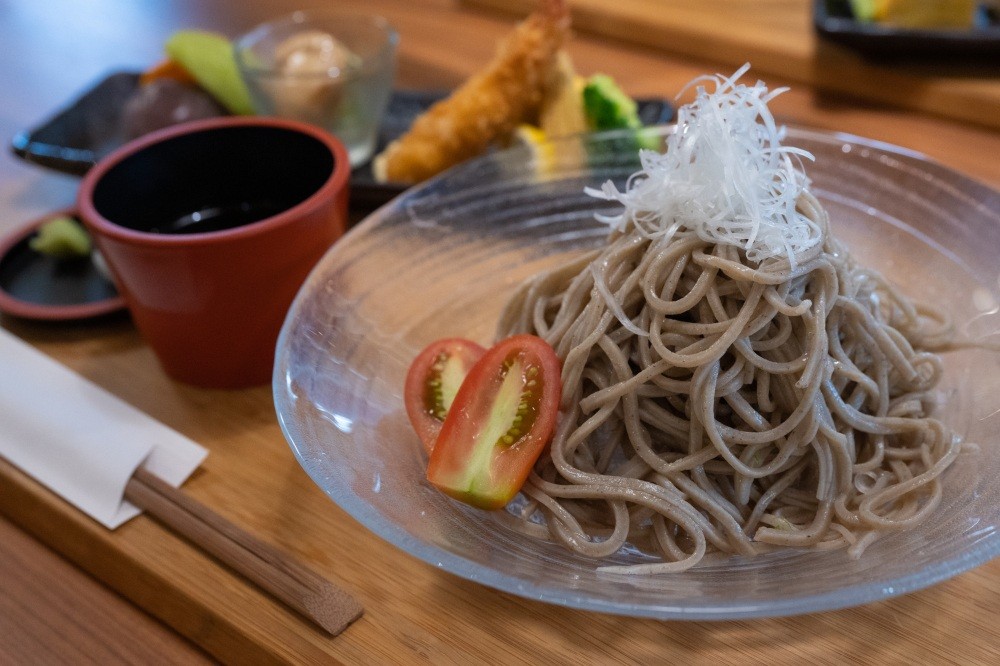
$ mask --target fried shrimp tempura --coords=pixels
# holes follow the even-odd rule
[[[408,132],[392,143],[374,159],[373,170],[376,180],[414,184],[455,164],[484,152],[492,144],[511,135],[516,127],[536,115],[556,63],[556,56],[569,33],[569,14],[565,0],[542,0],[539,8],[519,25],[501,45],[498,53],[485,70],[474,75],[445,99],[435,104],[416,120]]]

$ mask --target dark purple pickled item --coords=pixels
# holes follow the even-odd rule
[[[198,87],[169,78],[160,78],[139,86],[127,102],[123,112],[122,121],[124,134],[127,140],[139,137],[156,130],[190,121],[226,115],[226,111],[213,97]]]

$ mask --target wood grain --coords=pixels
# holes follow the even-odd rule
[[[661,622],[574,611],[496,592],[424,564],[381,541],[342,512],[305,476],[281,435],[267,386],[238,392],[200,390],[170,382],[125,316],[61,327],[0,318],[0,323],[44,352],[211,450],[207,461],[184,488],[194,499],[305,561],[356,594],[367,614],[332,640],[144,516],[110,534],[10,467],[0,464],[0,514],[219,659],[233,663],[534,663],[557,664],[651,663],[736,664],[943,663],[1000,664],[1000,560],[932,588],[869,606],[801,617],[735,622]],[[185,24],[238,32],[267,16],[322,2],[169,0],[150,13],[122,11],[114,28],[101,28],[97,19],[80,21],[112,41],[94,41],[93,33],[60,31],[59,13],[68,14],[76,4],[66,0],[10,3],[0,35],[25,65],[0,67],[0,82],[18,93],[0,115],[3,130],[9,133],[38,119],[100,71],[155,58],[165,34]],[[991,130],[821,93],[798,85],[774,103],[782,120],[867,136],[917,150],[1000,187],[1000,134]],[[457,83],[487,60],[512,22],[489,12],[462,9],[445,0],[376,0],[348,3],[387,15],[400,32],[400,85],[443,89]],[[609,71],[633,94],[671,97],[693,76],[715,69],[709,44],[698,59],[579,35],[569,47],[580,72]],[[32,206],[62,207],[73,190],[65,178],[40,173],[0,155],[2,223],[18,223]],[[94,629],[83,616],[68,621],[15,586],[18,604],[46,617],[32,653],[40,663],[57,634],[84,645]],[[37,83],[45,80],[62,82],[55,92]],[[34,29],[31,40],[14,28],[20,25]],[[25,576],[45,576],[45,572],[24,568]],[[55,39],[36,43],[39,33]]]
[[[847,48],[819,38],[812,26],[812,0],[758,0],[752,3],[729,0],[570,0],[575,30],[682,56],[694,57],[727,66],[727,73],[744,62],[751,62],[757,75],[777,76],[825,90],[899,108],[914,110],[1000,129],[1000,62],[984,60],[957,63],[939,59],[889,63],[868,59]],[[462,0],[466,4],[522,14],[535,4],[534,0]]]
[[[137,609],[117,594],[81,573],[78,569],[4,519],[0,518],[0,600],[0,662],[11,664],[133,663],[183,664],[194,666],[211,663],[210,659],[195,646]]]

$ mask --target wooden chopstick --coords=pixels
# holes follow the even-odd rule
[[[363,613],[363,607],[352,596],[300,562],[247,532],[147,471],[139,468],[125,487],[125,498],[171,529],[254,583],[332,635],[336,636]]]

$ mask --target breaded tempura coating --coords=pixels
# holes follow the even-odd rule
[[[392,143],[373,160],[373,172],[377,180],[413,184],[434,175],[455,164],[484,152],[492,144],[511,135],[517,126],[537,115],[545,90],[556,64],[556,55],[566,40],[569,30],[569,14],[565,0],[542,0],[539,8],[519,25],[501,45],[497,54],[486,69],[472,76],[447,98],[433,105],[415,121],[408,132]]]

